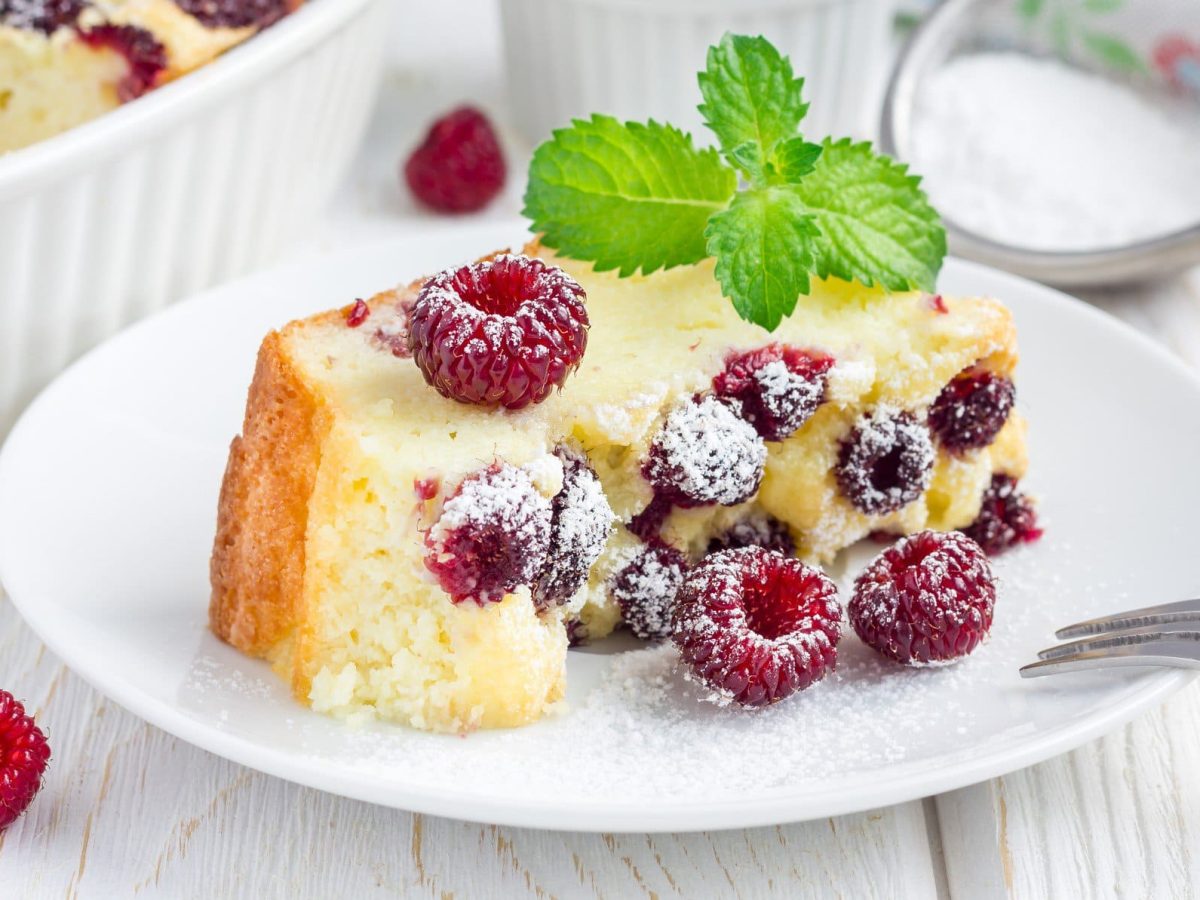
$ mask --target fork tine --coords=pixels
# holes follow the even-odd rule
[[[1060,639],[1066,639],[1099,634],[1117,630],[1132,629],[1168,624],[1192,623],[1200,625],[1200,599],[1191,599],[1178,602],[1147,607],[1118,613],[1073,624],[1058,630],[1055,635]]]
[[[1168,622],[1162,625],[1146,626],[1093,635],[1038,651],[1038,659],[1052,659],[1090,650],[1130,644],[1142,643],[1160,636],[1188,640],[1195,634],[1200,639],[1200,617],[1189,621]]]
[[[1133,667],[1164,666],[1200,669],[1200,632],[1149,633],[1132,636],[1124,635],[1098,639],[1090,642],[1091,649],[1071,651],[1065,655],[1042,659],[1020,668],[1021,677],[1029,678],[1074,671],[1113,667]]]

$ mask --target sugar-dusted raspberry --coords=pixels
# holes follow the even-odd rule
[[[460,107],[434,122],[421,145],[413,151],[404,166],[404,177],[413,194],[425,205],[439,212],[458,213],[476,211],[487,205],[502,189],[506,179],[506,164],[495,132],[489,120],[478,110],[470,107]]]
[[[1039,527],[1036,510],[1032,501],[1017,489],[1017,480],[1009,476],[997,473],[993,477],[983,497],[980,513],[972,524],[963,529],[964,533],[982,547],[988,554],[995,555],[1020,544],[1036,541],[1042,536],[1043,530]]]
[[[835,667],[842,615],[835,584],[820,571],[780,554],[756,546],[712,554],[689,574],[679,592],[673,615],[673,639],[690,671],[688,677],[712,689],[715,702],[755,707],[773,704],[819,680]]]
[[[121,54],[126,58],[129,69],[117,86],[118,97],[124,103],[141,96],[154,86],[160,73],[166,68],[167,62],[166,50],[152,33],[138,26],[101,23],[79,33],[79,39],[91,47],[105,47]]]
[[[955,453],[989,446],[1007,421],[1015,400],[1015,386],[1010,379],[977,367],[972,367],[959,374],[943,389],[929,410],[929,426],[943,447]]]
[[[552,502],[552,518],[549,549],[544,567],[535,582],[532,592],[534,603],[541,610],[564,604],[574,596],[586,582],[591,568],[602,552],[610,532],[614,516],[596,473],[584,454],[563,444],[554,451],[563,464],[563,486]]]
[[[502,600],[505,595],[522,585],[531,585],[544,564],[550,541],[551,502],[538,493],[528,473],[505,463],[495,463],[486,469],[465,478],[446,501],[438,519],[426,536],[426,565],[455,603],[471,600],[481,605]]]
[[[577,647],[586,645],[589,640],[589,633],[586,625],[581,618],[569,618],[563,623],[566,630],[569,647]]]
[[[668,414],[662,428],[652,442],[642,473],[659,494],[681,508],[714,504],[733,505],[749,500],[756,493],[763,476],[767,452],[764,442],[751,425],[738,414],[736,401],[729,402],[708,394],[678,403]]]
[[[765,512],[755,512],[741,519],[724,531],[710,539],[706,552],[710,554],[726,550],[755,546],[778,552],[788,557],[795,556],[795,544],[787,524]]]
[[[645,545],[632,553],[624,565],[610,577],[608,588],[610,595],[619,603],[623,619],[635,636],[645,640],[660,640],[670,635],[671,612],[677,591],[683,580],[688,564],[686,556],[675,548],[660,542]]]
[[[628,530],[645,542],[653,542],[660,538],[662,528],[673,507],[671,500],[659,493],[655,493],[648,505],[631,519],[627,526]]]
[[[8,692],[0,690],[0,831],[15,821],[28,807],[41,788],[43,775],[50,757],[50,751],[45,736],[19,702]]]
[[[563,271],[532,257],[502,255],[492,260],[445,271],[424,283],[409,316],[409,348],[426,381],[444,396],[466,403],[517,409],[543,400],[573,372],[585,353],[589,323],[583,288]]]
[[[289,10],[298,4],[298,0],[175,0],[176,5],[210,28],[239,28],[249,26],[266,27],[286,15]]]
[[[872,515],[880,515],[896,511],[919,497],[928,486],[931,478],[934,453],[928,429],[911,414],[884,408],[878,408],[860,417],[850,434],[841,444],[836,474],[839,486],[844,496],[862,512]]]
[[[899,662],[916,665],[949,661],[969,654],[986,636],[992,624],[996,588],[988,558],[979,545],[962,534],[926,531],[906,537],[881,553],[857,578],[849,608],[850,622],[861,639],[880,653]]]
[[[827,386],[827,374],[834,364],[834,359],[824,354],[776,343],[772,343],[750,351],[730,355],[726,360],[725,369],[713,378],[713,390],[720,397],[735,399],[741,403],[743,415],[765,440],[780,441],[790,436],[810,418],[824,400]]]
[[[48,35],[61,27],[74,25],[87,4],[82,0],[0,0],[0,26],[30,31],[39,31]]]

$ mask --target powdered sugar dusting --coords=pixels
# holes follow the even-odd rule
[[[761,401],[767,412],[777,419],[788,422],[790,430],[794,431],[798,424],[790,421],[794,417],[801,423],[810,416],[822,400],[825,390],[825,380],[808,378],[791,371],[781,358],[766,364],[756,372],[754,377],[762,389]]]

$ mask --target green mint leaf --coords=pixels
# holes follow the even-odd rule
[[[765,178],[765,164],[762,149],[755,141],[747,141],[728,151],[727,156],[730,162],[741,171],[748,175],[754,182],[759,182]]]
[[[777,147],[774,154],[774,162],[778,172],[785,182],[794,183],[812,172],[823,150],[821,145],[809,142],[798,136],[782,141]]]
[[[1119,37],[1091,30],[1082,32],[1081,39],[1090,53],[1110,68],[1126,72],[1139,72],[1145,70],[1145,65],[1134,49]]]
[[[825,139],[823,151],[812,172],[794,186],[806,210],[814,216],[820,235],[814,243],[815,273],[822,277],[833,276],[871,286],[877,283],[890,290],[924,289],[932,290],[946,252],[945,232],[938,215],[919,186],[920,178],[908,173],[907,166],[872,151],[870,144]]]
[[[699,108],[709,128],[716,134],[723,150],[732,157],[734,149],[747,142],[757,143],[764,158],[779,141],[793,137],[808,107],[802,100],[803,79],[794,78],[790,61],[782,55],[764,38],[726,34],[718,45],[709,48],[706,69],[697,76],[704,102]]]
[[[809,275],[814,263],[810,249],[818,235],[814,221],[793,185],[780,185],[740,192],[728,209],[712,216],[706,230],[708,250],[716,259],[715,275],[725,295],[731,299],[741,318],[773,331],[784,317],[791,314],[800,295],[809,292]]]
[[[592,262],[598,270],[618,269],[623,278],[640,269],[646,275],[660,268],[695,263],[707,255],[704,232],[709,216],[727,206],[737,187],[736,174],[723,164],[717,151],[695,149],[690,136],[667,124],[621,123],[608,116],[595,115],[589,120],[575,120],[571,127],[555,131],[552,139],[537,147],[530,166],[524,213],[531,221],[532,231],[542,232],[542,242],[566,256]]]

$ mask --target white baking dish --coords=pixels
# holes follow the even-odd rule
[[[797,75],[805,77],[805,98],[812,103],[803,130],[810,135],[860,135],[872,126],[888,63],[893,0],[502,0],[504,37],[514,118],[526,137],[535,142],[548,137],[552,128],[568,125],[571,118],[602,112],[624,119],[668,121],[689,131],[700,141],[709,141],[696,108],[700,101],[695,73],[704,67],[707,48],[728,32],[765,36],[791,58]]]
[[[390,0],[313,0],[292,15],[203,68],[95,120],[43,142],[0,157],[0,435],[36,390],[80,353],[128,323],[201,288],[252,268],[272,257],[324,204],[356,149],[375,99]]]

